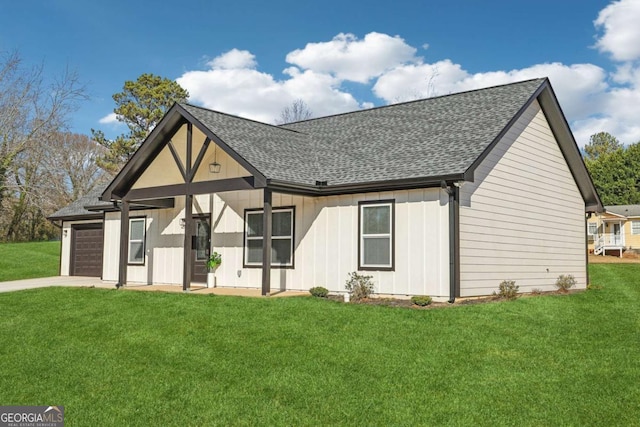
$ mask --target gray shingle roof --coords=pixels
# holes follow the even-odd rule
[[[640,217],[640,205],[616,205],[614,206],[605,206],[605,211],[609,212],[627,217]]]
[[[236,117],[189,105],[181,105],[267,178],[312,185],[318,180],[334,185],[433,177],[464,173],[504,129],[545,80],[536,79],[528,81],[332,116],[279,126],[273,126]]]
[[[95,189],[84,196],[76,200],[67,206],[64,207],[48,217],[51,220],[55,220],[73,217],[95,217],[99,218],[103,215],[100,212],[90,211],[84,208],[87,206],[108,208],[112,206],[112,203],[100,201],[99,198],[104,188],[100,187]]]
[[[309,135],[286,129],[186,104],[181,104],[187,111],[258,170],[269,178],[272,178],[295,182],[307,182],[314,176],[308,168],[316,166],[309,161],[308,154],[310,143]]]

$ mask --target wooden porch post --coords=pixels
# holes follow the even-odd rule
[[[120,235],[119,269],[118,283],[115,287],[119,288],[126,285],[127,279],[128,252],[129,236],[129,201],[123,199],[120,208],[121,213],[120,218],[121,222]]]
[[[185,197],[185,230],[184,245],[183,268],[183,291],[190,292],[191,272],[191,261],[192,239],[192,232],[193,226],[192,215],[193,195],[187,194]]]
[[[270,293],[270,276],[271,254],[272,214],[272,192],[270,189],[264,188],[263,209],[263,249],[262,272],[262,295],[267,297]]]

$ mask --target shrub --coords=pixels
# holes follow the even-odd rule
[[[531,290],[531,294],[534,295],[540,295],[544,292],[539,288],[535,288]]]
[[[412,296],[411,299],[412,303],[419,306],[423,307],[428,305],[432,303],[432,298],[428,296]]]
[[[574,276],[572,275],[560,275],[557,280],[555,284],[559,291],[563,292],[567,292],[568,290],[576,285],[576,281]]]
[[[360,300],[368,298],[373,292],[374,288],[373,282],[371,280],[372,276],[359,275],[356,271],[349,274],[349,278],[346,282],[345,289],[349,292],[350,296],[350,300],[356,302]]]
[[[505,280],[500,283],[498,293],[494,292],[494,294],[502,298],[511,300],[516,298],[519,288],[515,283],[515,281],[511,280]]]
[[[318,287],[312,287],[309,291],[311,295],[315,297],[326,298],[328,297],[328,289],[325,288],[320,286],[316,286]]]

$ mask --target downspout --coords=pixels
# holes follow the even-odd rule
[[[441,188],[448,194],[449,198],[448,204],[449,208],[449,286],[449,303],[454,304],[458,291],[460,279],[459,234],[459,186],[455,183],[449,186],[445,181],[441,181]]]
[[[585,216],[585,255],[586,277],[586,283],[587,287],[590,283],[589,270],[589,251],[588,247],[589,243],[589,235],[588,230],[589,228],[588,223],[588,219],[590,219],[592,215],[591,213],[587,213]],[[594,254],[595,252],[595,245],[596,247],[595,241],[595,237],[594,240]]]

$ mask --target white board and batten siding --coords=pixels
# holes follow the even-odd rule
[[[539,104],[534,101],[475,171],[475,183],[465,183],[461,190],[460,216],[461,296],[487,295],[495,291],[503,280],[515,280],[522,293],[535,289],[553,290],[557,277],[562,274],[571,274],[576,278],[579,288],[586,288],[585,231],[585,203]]]
[[[376,293],[398,295],[428,295],[445,296],[448,291],[448,232],[446,196],[439,189],[430,189],[322,197],[316,198],[273,193],[273,208],[295,206],[294,268],[271,268],[271,290],[307,290],[314,286],[323,286],[334,292],[342,292],[349,273],[358,270],[358,201],[395,199],[396,226],[395,231],[395,271],[367,271],[360,274],[372,275]],[[216,274],[219,286],[244,287],[255,288],[261,285],[261,268],[243,268],[244,210],[262,207],[262,191],[252,191],[221,193],[214,196],[212,221],[214,225],[212,237],[213,249],[221,253],[223,261]]]
[[[271,268],[271,290],[307,290],[314,286],[323,286],[334,292],[342,292],[349,273],[358,270],[358,201],[395,199],[395,271],[368,271],[360,273],[373,276],[376,293],[396,295],[421,295],[448,296],[449,277],[448,250],[448,211],[446,194],[438,189],[426,189],[313,198],[281,194],[273,194],[273,208],[295,206],[294,233],[294,268]],[[199,196],[193,213],[211,213],[212,233],[212,249],[222,254],[222,264],[216,272],[218,287],[261,288],[261,267],[244,267],[244,210],[262,207],[262,190],[225,192],[212,195]],[[184,231],[179,224],[184,215],[184,198],[177,197],[176,208],[131,212],[131,217],[146,216],[147,233],[144,265],[127,267],[128,283],[182,284]],[[118,280],[119,239],[120,229],[118,212],[106,214],[105,227],[104,280]]]
[[[184,198],[176,197],[174,209],[130,211],[130,218],[146,217],[145,260],[143,265],[127,265],[127,282],[134,284],[182,284],[183,260],[184,230],[180,223],[180,219],[184,217]],[[103,258],[103,275],[105,281],[118,281],[118,275],[120,234],[120,212],[110,212],[105,215],[104,235],[105,243]],[[205,195],[195,196],[193,214],[207,214],[210,209],[210,195]]]

